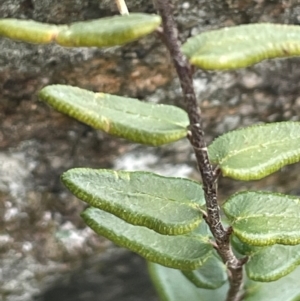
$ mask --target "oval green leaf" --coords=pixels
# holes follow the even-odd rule
[[[160,25],[161,21],[160,16],[156,15],[137,13],[132,13],[128,15],[117,16],[82,22],[77,22],[72,24],[67,28],[61,30],[56,38],[56,42],[62,46],[75,47],[81,47],[85,46],[90,47],[94,46],[99,47],[106,47],[118,45],[122,45],[126,43],[131,42],[152,32]]]
[[[107,133],[139,143],[156,146],[176,141],[186,136],[189,122],[186,112],[181,109],[174,106],[145,103],[135,99],[100,93],[95,93],[75,87],[59,85],[52,85],[44,88],[39,92],[39,97],[57,110],[93,127],[102,130]]]
[[[249,278],[254,281],[269,282],[277,280],[287,275],[293,271],[300,263],[300,245],[293,246],[283,245],[275,245],[264,247],[257,247],[248,245],[242,242],[235,236],[233,236],[232,241],[234,248],[241,254],[249,256],[249,260],[246,264],[246,272]]]
[[[177,235],[190,232],[197,227],[203,219],[200,207],[204,205],[204,197],[202,186],[195,182],[187,179],[166,177],[147,172],[133,172],[89,169],[85,168],[77,168],[69,170],[62,175],[61,179],[65,186],[75,195],[92,206],[96,207],[111,213],[134,225],[144,226],[163,234],[173,235]]]
[[[261,23],[263,24],[250,24],[224,28],[203,33],[191,38],[182,46],[182,50],[189,59],[192,64],[204,69],[210,69],[219,70],[243,68],[257,63],[266,59],[285,57],[300,56],[300,26]]]
[[[221,287],[214,290],[198,288],[191,282],[178,270],[170,268],[165,267],[158,264],[152,263],[148,263],[149,272],[153,283],[161,300],[164,301],[181,301],[185,300],[192,301],[210,301],[214,300],[219,301],[225,301],[227,293],[228,287],[227,283]]]
[[[208,149],[211,161],[219,165],[223,175],[235,179],[247,181],[260,179],[269,175],[277,171],[283,166],[294,163],[299,162],[300,158],[300,122],[280,122],[268,124],[252,126],[227,133],[215,139]]]
[[[246,191],[238,193],[229,198],[222,206],[230,224],[232,226],[234,233],[239,239],[247,244],[257,246],[267,246],[277,244],[293,245],[300,244],[300,199],[293,196],[263,192]]]
[[[215,289],[220,287],[224,284],[227,279],[226,267],[221,260],[218,255],[214,252],[202,266],[196,270],[187,271],[189,270],[182,271],[183,275],[193,283],[196,287],[200,288],[211,289]]]
[[[159,234],[147,228],[139,226],[134,226],[111,214],[96,208],[91,207],[85,210],[81,215],[87,225],[93,229],[97,234],[102,235],[120,246],[130,249],[148,260],[170,267],[181,269],[194,269],[204,264],[211,255],[213,248],[209,241],[209,236],[205,232],[201,235],[198,234],[194,236],[190,235],[169,236]]]
[[[12,39],[31,43],[35,43],[42,44],[51,43],[55,38],[60,30],[66,26],[59,26],[48,24],[43,23],[30,20],[25,20],[11,19],[7,19],[0,19],[0,37],[6,37]]]
[[[245,296],[243,300],[246,301],[296,301],[300,300],[300,288],[299,284],[300,274],[300,268],[297,268],[295,271],[284,277],[279,280],[269,283],[255,282],[248,280],[246,287],[246,292]]]

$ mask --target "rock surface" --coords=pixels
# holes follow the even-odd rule
[[[92,90],[129,96],[152,101],[182,105],[179,85],[164,46],[154,34],[126,46],[102,50],[81,48],[63,48],[56,45],[32,45],[0,38],[0,246],[0,300],[10,301],[51,300],[85,300],[120,301],[157,300],[152,290],[144,291],[149,284],[140,259],[114,247],[103,238],[96,237],[80,220],[79,215],[84,205],[64,189],[59,181],[59,175],[66,169],[76,166],[88,166],[96,168],[128,168],[134,164],[136,169],[156,170],[163,173],[168,169],[186,177],[195,166],[191,150],[186,141],[155,149],[137,146],[96,131],[52,110],[37,99],[37,90],[48,84],[69,84]],[[204,121],[208,134],[208,140],[228,130],[258,122],[297,120],[300,112],[299,59],[266,61],[250,68],[229,72],[196,72],[195,85],[200,104],[205,116]],[[191,1],[173,1],[182,40],[203,31],[238,24],[265,22],[299,24],[300,4],[297,0],[274,1],[270,0],[218,0],[212,1],[195,0]],[[109,0],[1,0],[0,5],[0,18],[19,18],[61,24],[113,15],[118,13],[114,2]],[[253,187],[297,194],[299,177],[295,168],[289,167],[263,181],[240,184],[224,179],[220,183],[221,199],[238,189]],[[149,0],[128,0],[129,9],[133,11],[156,12]],[[199,178],[197,172],[193,171],[190,176]],[[175,161],[177,165],[175,169],[170,168]],[[143,279],[132,289],[138,279]],[[76,288],[77,294],[70,293]]]

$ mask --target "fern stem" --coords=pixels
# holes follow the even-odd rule
[[[231,231],[224,228],[221,221],[220,210],[217,199],[216,176],[212,165],[209,160],[203,127],[202,126],[201,111],[198,106],[193,84],[193,74],[191,66],[181,51],[177,28],[173,15],[172,8],[172,0],[155,0],[155,5],[162,19],[163,31],[163,39],[169,51],[179,78],[190,122],[190,125],[188,137],[196,155],[198,167],[201,174],[206,201],[207,213],[205,219],[216,241],[217,246],[217,250],[223,261],[227,265],[229,272],[229,277],[230,287],[226,301],[236,301],[241,300],[241,296],[243,284],[243,265],[247,259],[237,259],[232,250],[230,242],[230,237]]]

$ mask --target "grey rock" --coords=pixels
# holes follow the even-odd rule
[[[142,149],[94,130],[54,111],[37,100],[37,91],[47,84],[71,84],[92,90],[129,96],[183,106],[180,87],[165,48],[155,34],[129,45],[101,50],[94,48],[65,48],[55,45],[34,45],[0,38],[0,249],[0,299],[7,301],[32,301],[35,297],[42,301],[55,300],[67,300],[66,292],[72,296],[72,301],[100,299],[106,301],[132,300],[156,300],[152,291],[143,296],[144,291],[134,292],[126,284],[129,279],[145,279],[145,273],[137,274],[137,267],[141,267],[141,262],[125,253],[124,257],[117,255],[115,247],[86,228],[78,216],[85,206],[65,190],[59,182],[59,176],[64,170],[76,166],[88,166],[102,168],[117,166],[123,158],[121,166],[125,166],[126,153],[131,150],[130,158],[143,157]],[[195,75],[196,92],[204,114],[204,123],[209,141],[226,130],[259,122],[280,121],[288,119],[299,120],[300,107],[299,96],[299,59],[267,61],[246,69],[228,72],[209,72],[197,71]],[[207,1],[201,0],[181,1],[177,0],[173,2],[181,40],[204,31],[231,25],[264,22],[299,24],[300,5],[298,0],[277,1],[267,0],[223,0]],[[61,24],[113,15],[118,13],[114,2],[109,0],[1,0],[0,5],[0,18],[33,19],[37,21]],[[155,170],[173,163],[186,167],[184,173],[195,165],[190,147],[181,142],[144,153],[145,159],[151,159],[150,166],[146,161],[141,164]],[[279,176],[274,175],[256,186],[274,188],[279,192],[292,191],[298,193],[298,173],[288,166]],[[127,0],[130,11],[156,12],[149,0]],[[231,182],[223,178],[220,183],[220,199],[224,199],[238,188]],[[127,266],[123,261],[133,262],[133,269],[123,274]],[[100,268],[108,262],[116,268]],[[101,285],[89,285],[95,278]],[[245,183],[242,188],[248,189],[252,184]],[[200,179],[195,171],[191,176]],[[71,293],[76,286],[78,294]],[[110,276],[103,280],[105,273]]]

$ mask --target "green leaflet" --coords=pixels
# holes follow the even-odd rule
[[[239,239],[247,244],[257,246],[268,246],[276,244],[295,245],[300,243],[300,199],[293,196],[263,192],[246,191],[235,194],[228,199],[222,206],[225,213],[233,229],[234,233]]]
[[[75,168],[63,173],[61,179],[65,186],[74,194],[79,198],[91,205],[111,213],[132,224],[148,227],[162,234],[177,235],[189,232],[196,228],[202,221],[202,214],[199,208],[204,205],[204,197],[202,186],[195,182],[187,179],[166,177],[147,172],[137,172],[115,171],[102,169]]]
[[[101,93],[95,93],[75,87],[60,85],[52,85],[44,88],[40,91],[39,97],[57,110],[72,117],[97,129],[100,129],[107,133],[136,142],[156,146],[176,141],[186,136],[189,122],[187,113],[181,109],[174,106],[153,104],[141,102],[137,99],[123,97]]]
[[[219,301],[225,301],[228,288],[228,284],[226,283],[221,287],[215,290],[206,289],[198,288],[192,283],[178,270],[170,268],[165,267],[158,264],[152,263],[148,263],[149,272],[153,283],[156,289],[161,301],[181,301],[185,300],[192,301],[210,301],[214,300]]]
[[[208,259],[199,269],[190,271],[188,270],[182,271],[183,275],[185,275],[196,287],[200,288],[211,289],[215,289],[220,287],[224,284],[227,279],[227,274],[226,267],[218,256],[215,251]]]
[[[263,23],[261,24],[252,24],[229,27],[202,33],[201,34],[191,38],[182,46],[182,50],[189,59],[192,64],[204,69],[212,69],[219,70],[243,68],[257,63],[263,60],[280,57],[288,57],[300,55],[300,27],[292,25],[284,25]]]
[[[6,19],[0,19],[0,36],[6,37],[31,43],[50,43],[54,41],[63,46],[74,47],[93,47],[106,47],[120,45],[131,42],[152,32],[160,25],[161,21],[160,16],[140,13],[133,13],[128,15],[109,17],[100,19],[81,22],[76,22],[69,25],[54,25],[42,23],[30,20]]]
[[[200,289],[196,287],[191,283],[176,269],[172,269],[153,263],[149,263],[149,269],[151,278],[161,300],[164,301],[181,301],[185,300],[192,301],[210,301],[214,300],[219,301],[225,301],[228,289],[228,285],[227,283],[215,290]],[[300,300],[300,289],[299,285],[300,273],[300,268],[297,268],[295,271],[280,280],[269,283],[261,283],[248,280],[246,284],[245,295],[242,301],[296,301]]]
[[[59,26],[37,22],[32,20],[5,19],[0,19],[0,37],[7,37],[12,39],[17,40],[33,43],[45,44],[50,43],[54,40],[58,33],[64,26]]]
[[[211,255],[213,247],[209,242],[209,235],[203,226],[203,234],[187,235],[171,236],[159,234],[147,228],[129,224],[117,217],[111,214],[96,208],[91,207],[87,209],[82,213],[82,217],[87,225],[93,229],[98,234],[104,236],[120,246],[130,249],[148,260],[170,267],[181,269],[195,269],[204,264]]]
[[[72,24],[67,28],[60,31],[56,39],[57,43],[63,46],[76,47],[80,47],[85,46],[90,47],[94,46],[99,47],[106,47],[124,44],[135,40],[152,32],[160,25],[161,21],[160,16],[140,13],[132,13],[127,15],[103,18],[102,19],[82,22],[77,22]]]
[[[297,268],[296,270],[287,276],[282,278],[279,280],[269,283],[254,282],[249,280],[247,284],[246,294],[243,300],[246,301],[300,301],[300,288],[299,284],[300,274],[300,268]]]
[[[224,175],[235,179],[248,181],[260,179],[275,172],[284,166],[300,161],[300,122],[281,122],[268,124],[252,126],[227,133],[215,139],[208,149],[211,161],[219,165]]]
[[[256,247],[248,245],[242,242],[235,236],[232,237],[232,242],[236,250],[240,253],[249,256],[249,260],[246,264],[246,271],[248,276],[251,280],[264,282],[268,282],[277,280],[285,276],[293,271],[300,263],[300,245],[293,246],[283,245],[275,245],[264,247]]]

